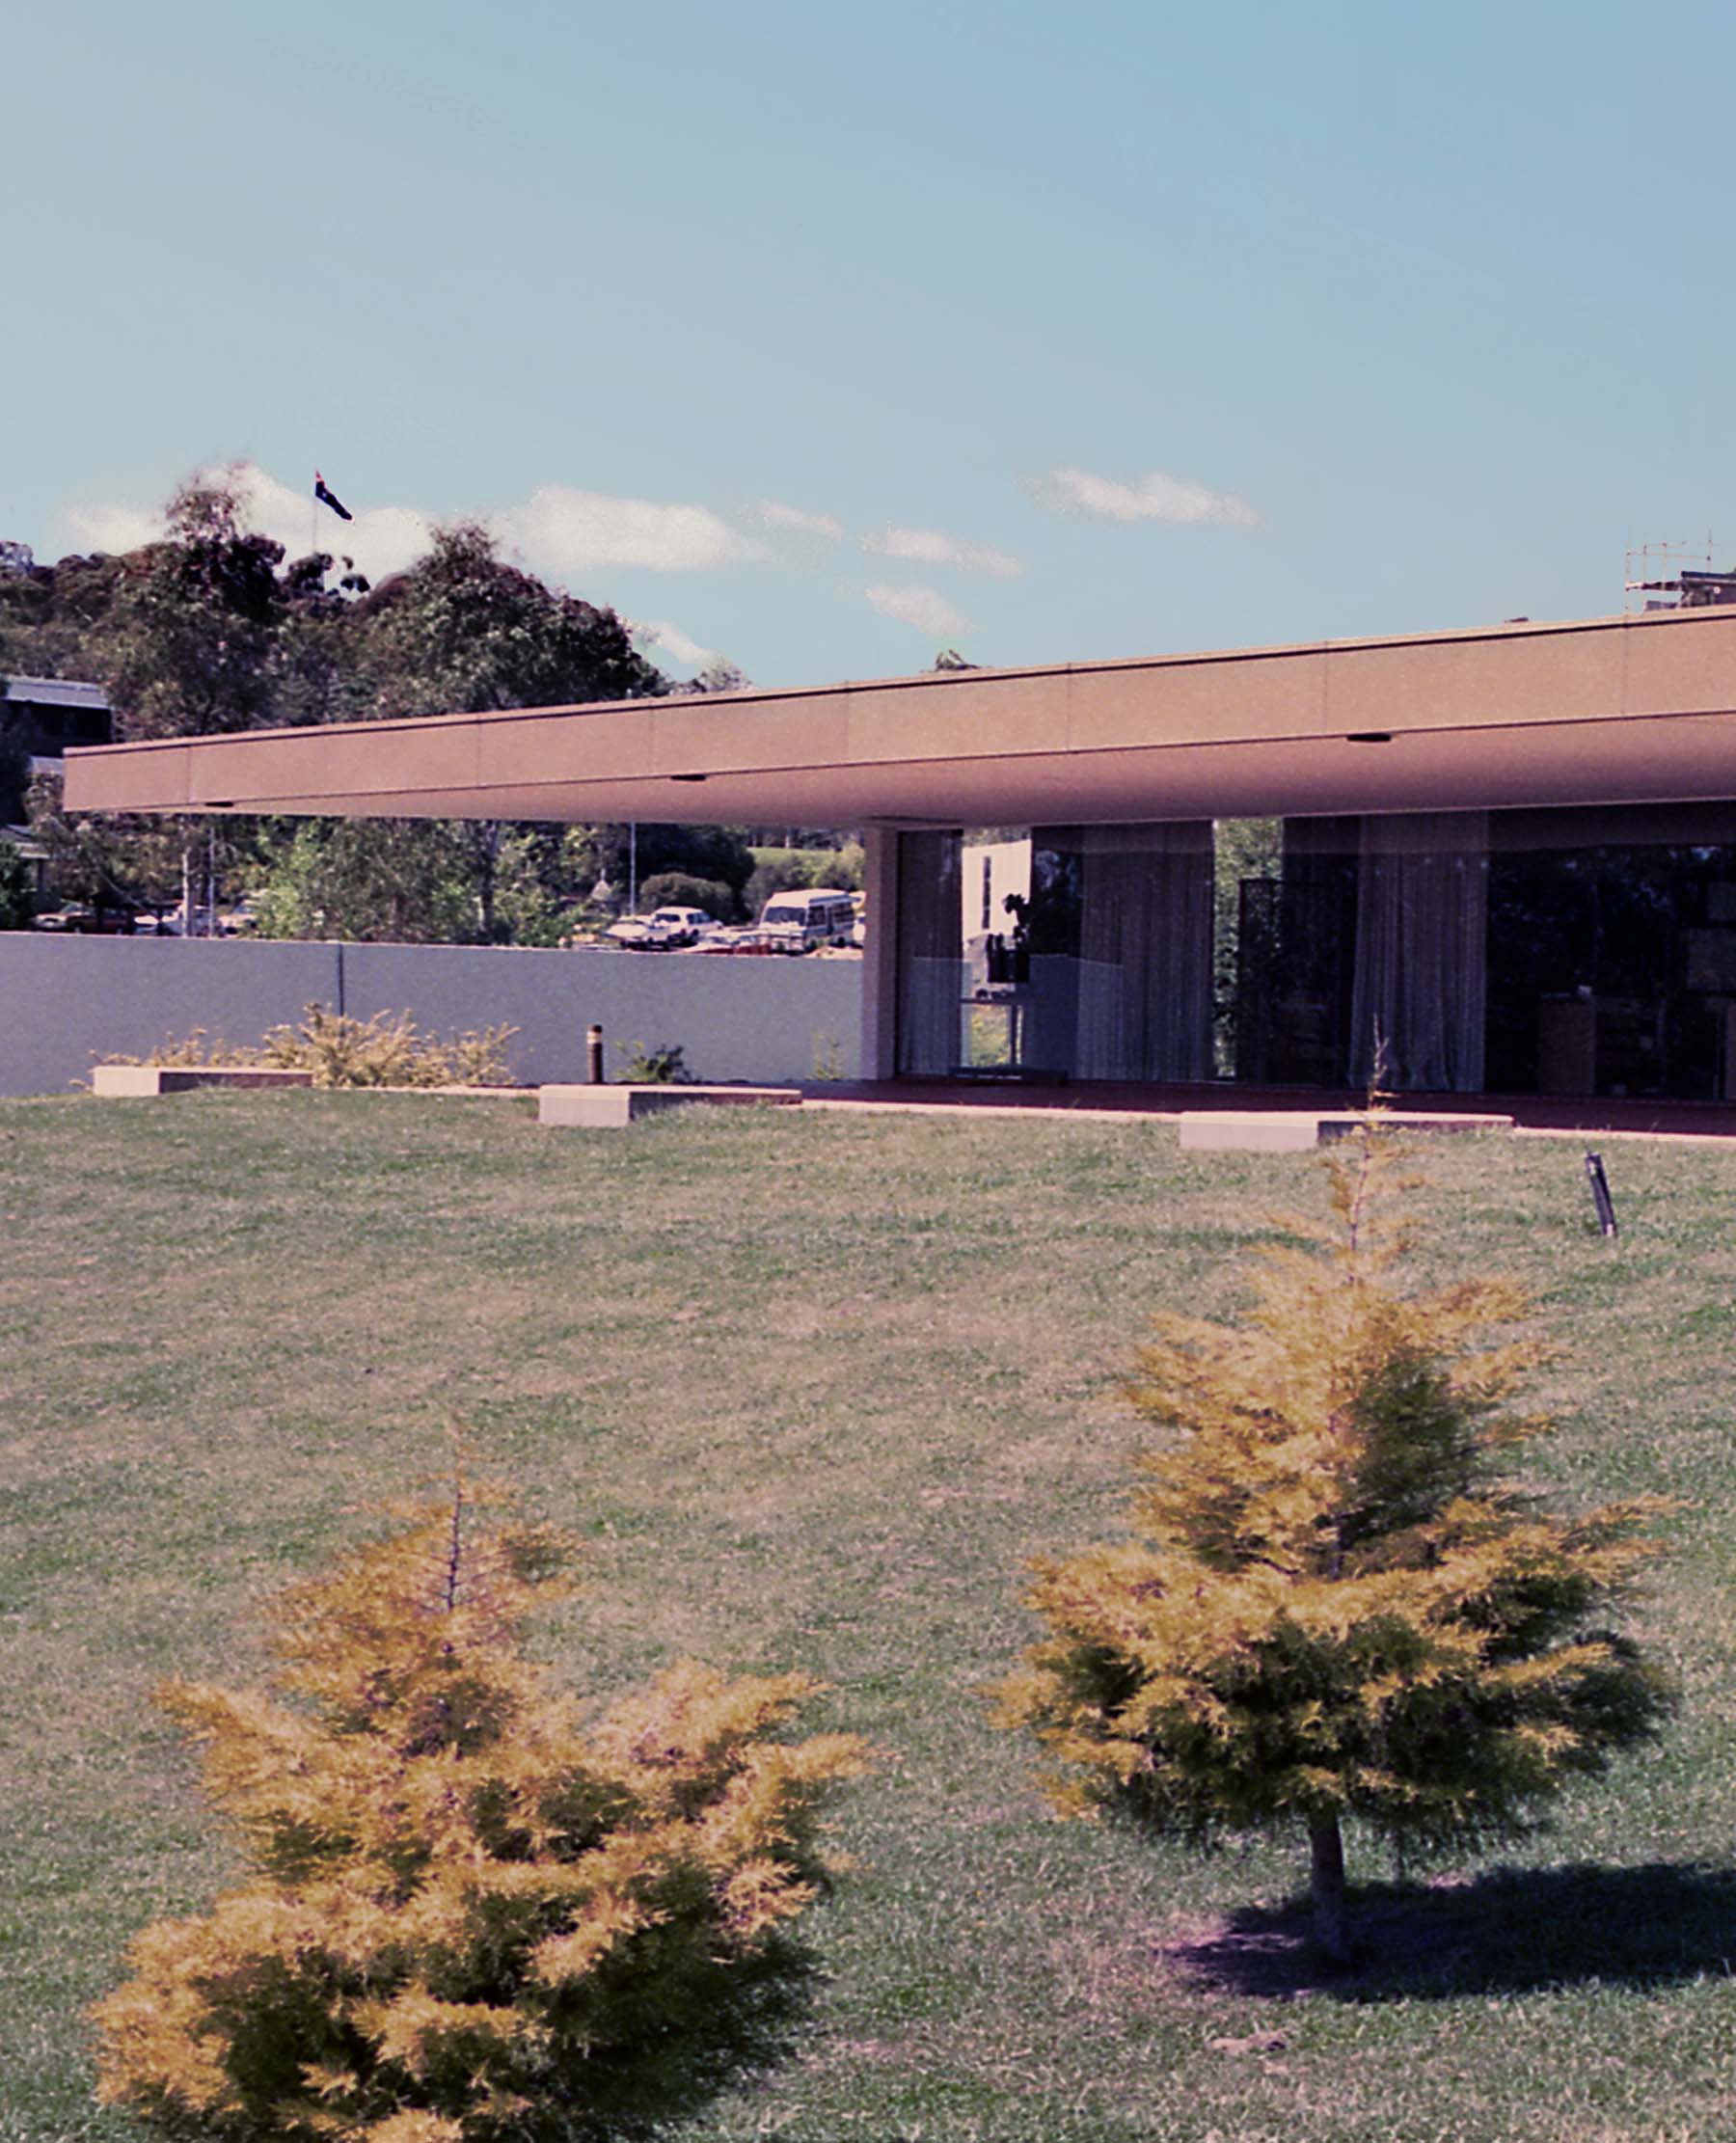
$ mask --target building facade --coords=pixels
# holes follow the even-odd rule
[[[1173,1085],[1214,1080],[1343,1090],[1366,1085],[1379,1053],[1397,1090],[1736,1099],[1736,610],[1696,607],[1639,616],[1023,670],[927,673],[913,679],[190,740],[74,753],[67,799],[73,807],[854,826],[864,828],[870,870],[862,1064],[876,1078],[998,1075]],[[986,928],[966,870],[969,827],[992,828],[1000,850],[1028,842],[1023,888],[990,871]],[[1259,870],[1228,872],[1224,826],[1262,820]]]

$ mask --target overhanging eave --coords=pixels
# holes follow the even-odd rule
[[[1685,800],[1736,796],[1736,610],[1705,611],[1034,670],[930,673],[890,683],[442,717],[85,749],[68,754],[67,803],[78,810],[490,818],[582,822],[1018,824]]]

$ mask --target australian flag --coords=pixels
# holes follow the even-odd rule
[[[317,501],[324,503],[346,523],[354,518],[349,510],[326,484],[322,475],[316,469],[313,495]]]

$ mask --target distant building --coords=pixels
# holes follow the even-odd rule
[[[31,776],[41,772],[58,772],[67,746],[108,744],[113,738],[113,715],[102,688],[95,683],[13,675],[0,678],[0,824],[19,824],[25,817],[24,788]]]
[[[1684,568],[1679,577],[1680,598],[1678,607],[1686,609],[1736,603],[1736,573],[1702,571]]]

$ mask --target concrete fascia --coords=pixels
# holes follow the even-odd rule
[[[1736,794],[1736,610],[1692,611],[999,671],[932,672],[902,680],[339,725],[69,751],[66,800],[72,809],[750,823],[794,816],[811,824],[981,824],[1515,806],[1531,803],[1671,800]]]

